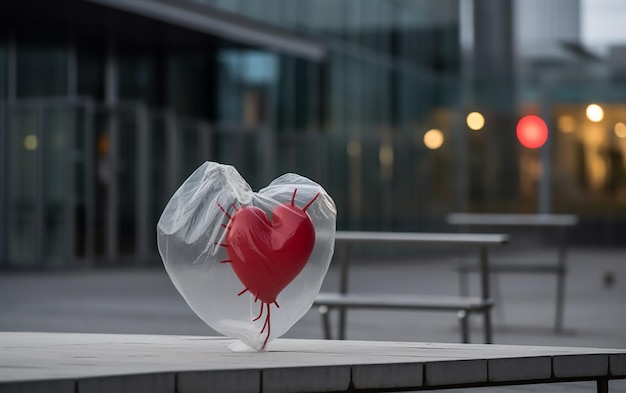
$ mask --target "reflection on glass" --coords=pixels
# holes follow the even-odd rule
[[[269,116],[270,91],[278,83],[280,66],[276,55],[256,50],[246,50],[234,48],[223,48],[218,53],[218,64],[219,70],[218,87],[219,95],[217,116],[220,123],[241,124],[251,127],[261,125]]]
[[[349,156],[355,158],[355,157],[359,157],[361,154],[361,144],[356,141],[352,141],[348,143],[347,148],[347,152]]]
[[[543,146],[547,139],[548,135],[548,129],[546,123],[540,117],[533,115],[528,115],[523,117],[520,120],[517,125],[517,136],[520,143],[525,147],[531,149],[535,149]]]
[[[28,134],[24,139],[24,148],[29,151],[33,151],[37,149],[38,144],[38,140],[36,135]]]
[[[626,138],[626,124],[623,123],[623,122],[619,122],[615,124],[614,128],[614,132],[617,137],[622,138]]]
[[[18,71],[16,74],[16,92],[18,97],[28,97],[61,96],[66,94],[67,80],[67,55],[62,44],[55,45],[44,45],[40,46],[28,45],[17,45],[16,66]]]
[[[379,160],[382,166],[384,167],[388,167],[392,165],[394,156],[393,150],[392,146],[388,145],[382,145],[379,150]]]
[[[468,126],[471,130],[477,131],[482,129],[485,125],[485,121],[484,117],[481,113],[477,112],[472,112],[468,114],[466,118],[466,122]]]
[[[8,214],[7,231],[8,239],[8,259],[12,266],[36,266],[39,257],[38,252],[41,247],[38,225],[40,221],[41,211],[37,196],[41,195],[39,188],[38,175],[38,158],[40,151],[30,155],[24,148],[24,141],[30,135],[36,135],[38,119],[35,110],[14,110],[8,118],[9,141],[8,158],[10,170],[8,180],[7,210]]]
[[[586,111],[586,115],[589,120],[593,122],[599,122],[603,120],[604,116],[604,111],[602,107],[596,104],[591,104],[587,106]]]
[[[443,145],[444,141],[444,135],[440,130],[436,129],[431,129],[424,134],[423,140],[425,145],[428,149],[435,150],[439,148]]]
[[[558,118],[558,127],[561,132],[566,133],[572,133],[575,129],[576,126],[575,121],[573,117],[569,115],[563,115]]]

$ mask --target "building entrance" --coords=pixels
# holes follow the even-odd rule
[[[210,159],[235,163],[242,172],[257,175],[271,172],[261,154],[270,134],[264,129],[215,128],[203,121],[179,118],[174,112],[166,110],[151,110],[141,103],[124,103],[111,107],[86,99],[63,99],[23,100],[0,106],[0,124],[7,164],[2,169],[2,182],[5,198],[3,212],[4,268],[23,268],[89,266],[143,265],[160,263],[154,241],[156,224],[166,203],[181,183],[203,162]]]

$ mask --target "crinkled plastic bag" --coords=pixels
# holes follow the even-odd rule
[[[206,161],[177,190],[165,208],[157,226],[157,243],[165,268],[175,286],[195,313],[212,328],[223,335],[236,338],[257,351],[264,350],[269,342],[287,332],[310,308],[319,291],[330,263],[334,248],[336,213],[334,201],[319,184],[291,172],[274,180],[266,187],[255,193],[234,167]]]

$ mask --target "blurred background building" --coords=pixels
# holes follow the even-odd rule
[[[591,245],[625,245],[626,213],[626,42],[586,42],[584,37],[587,0],[492,0],[25,0],[0,3],[0,268],[10,268],[160,264],[155,247],[155,225],[169,197],[194,169],[207,159],[234,165],[256,190],[284,172],[297,172],[322,184],[337,201],[339,229],[445,231],[443,216],[449,211],[578,213],[582,221],[571,241]],[[542,132],[541,125],[517,126],[525,115],[538,115],[547,126],[549,138],[536,149],[521,145]],[[606,15],[626,15],[626,5],[604,0]]]

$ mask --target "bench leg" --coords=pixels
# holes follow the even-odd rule
[[[605,378],[602,378],[597,380],[597,393],[608,393],[609,391],[608,384],[609,380]]]
[[[347,315],[347,311],[345,307],[341,307],[339,308],[339,312],[338,335],[338,339],[341,340],[345,340],[346,338],[346,329]]]
[[[328,340],[332,339],[331,331],[329,314],[329,310],[327,306],[319,306],[318,310],[322,318],[322,323],[324,338]]]
[[[500,276],[496,273],[492,273],[494,274],[494,278],[492,282],[493,288],[494,298],[496,302],[496,306],[494,308],[497,313],[501,323],[505,323],[505,315],[503,303],[503,297],[501,289],[500,280]]]
[[[487,309],[483,311],[484,317],[484,328],[485,340],[485,344],[492,344],[493,342],[492,324],[491,319],[491,309]]]
[[[561,227],[559,230],[559,239],[558,262],[559,270],[557,274],[557,290],[555,324],[555,332],[562,332],[563,328],[563,320],[564,306],[565,290],[566,262],[567,236],[565,227]]]
[[[563,331],[563,318],[564,308],[565,286],[565,271],[561,270],[558,274],[557,279],[557,289],[556,308],[555,331],[558,333]]]
[[[494,277],[492,282],[494,297],[497,301],[498,306],[496,307],[496,311],[500,320],[504,323],[505,319],[505,314],[504,309],[501,305],[503,298],[501,288],[499,282],[499,276],[494,272],[490,272]],[[459,276],[459,288],[460,296],[469,296],[469,271],[463,268],[458,270]]]
[[[489,283],[490,276],[488,260],[488,252],[487,247],[481,247],[480,252],[480,265],[481,287],[481,296],[484,301],[490,300],[490,281]],[[485,343],[488,344],[492,344],[492,332],[491,311],[492,307],[487,307],[489,308],[483,309],[484,321]]]
[[[459,273],[459,280],[460,296],[469,296],[469,287],[468,272],[464,269],[460,269],[458,273]]]
[[[469,314],[466,310],[462,310],[458,312],[457,316],[459,320],[460,324],[461,339],[462,343],[470,343],[469,326]]]

